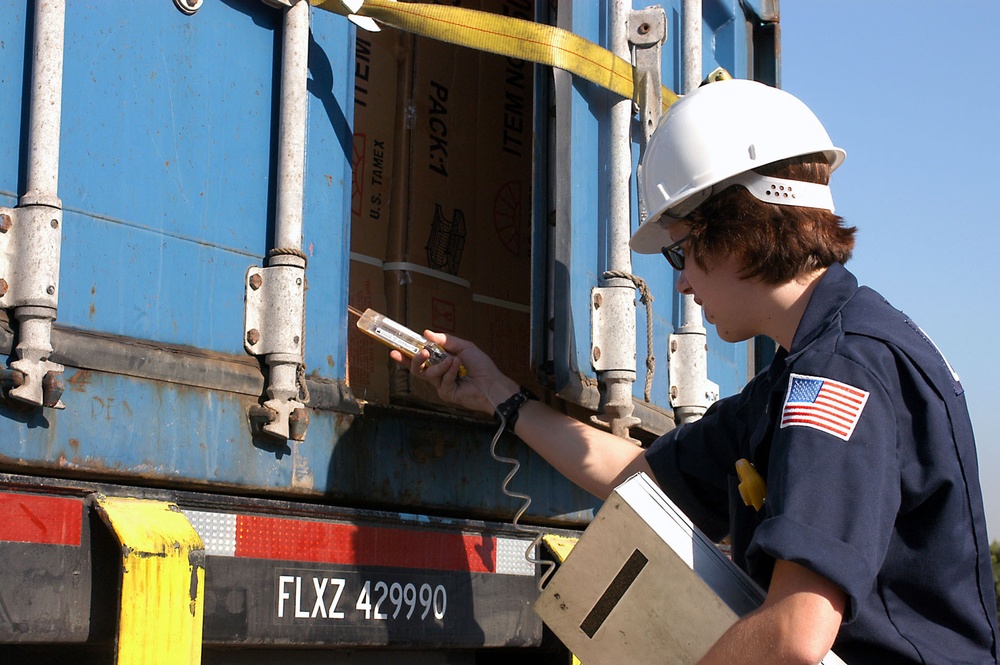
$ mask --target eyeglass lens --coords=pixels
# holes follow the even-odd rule
[[[686,237],[666,247],[661,248],[661,252],[673,269],[679,271],[683,271],[685,264],[685,256],[681,246],[687,241],[689,236]]]

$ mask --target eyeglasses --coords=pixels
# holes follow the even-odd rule
[[[682,271],[685,266],[685,255],[681,246],[690,239],[690,234],[682,239],[668,246],[661,248],[661,252],[671,266],[678,271]]]

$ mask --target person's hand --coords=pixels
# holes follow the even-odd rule
[[[400,352],[394,350],[389,353],[392,359],[404,366],[408,366],[411,374],[428,382],[435,388],[440,398],[447,402],[472,410],[492,414],[496,406],[518,391],[518,385],[501,373],[489,357],[480,350],[475,344],[457,337],[425,330],[423,334],[428,340],[441,346],[451,356],[441,362],[433,365],[427,363],[430,353],[424,349],[408,361]],[[460,367],[465,367],[466,377],[458,377]]]

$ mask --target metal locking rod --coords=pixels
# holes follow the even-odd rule
[[[19,401],[35,406],[65,407],[60,399],[64,367],[48,359],[52,352],[51,331],[57,314],[62,222],[62,207],[58,191],[61,111],[64,48],[65,0],[41,0],[36,3],[31,71],[31,89],[26,162],[26,191],[15,208],[0,210],[0,307],[11,308],[19,325],[18,342],[10,369],[22,375],[19,385],[10,389],[10,396]]]
[[[261,430],[271,438],[303,440],[308,422],[304,393],[304,354],[305,278],[306,256],[302,250],[303,191],[308,94],[307,90],[310,4],[305,0],[290,3],[284,14],[279,121],[278,172],[275,240],[265,268],[251,267],[246,275],[245,347],[249,353],[263,356],[270,370],[263,409],[254,409],[257,416],[262,411],[268,417]]]

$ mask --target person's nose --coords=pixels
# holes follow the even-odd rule
[[[684,271],[680,271],[675,286],[678,292],[687,295],[691,295],[693,292],[690,285],[686,279]]]

